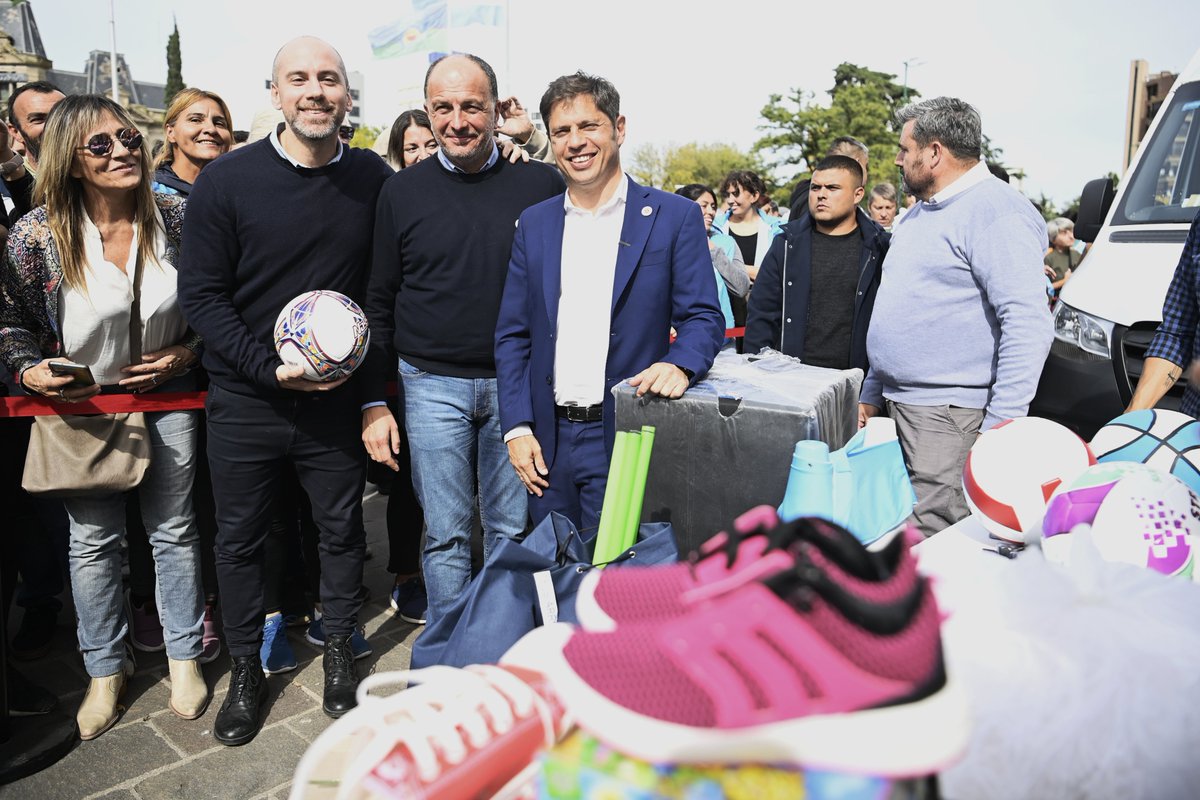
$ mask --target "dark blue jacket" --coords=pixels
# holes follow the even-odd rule
[[[803,358],[811,284],[812,220],[810,214],[805,213],[782,226],[782,235],[775,237],[762,263],[750,297],[744,348],[745,353],[757,353],[764,347],[770,347],[792,356]],[[857,221],[863,237],[854,312],[849,366],[867,370],[866,336],[884,261],[891,236],[860,209],[856,209]]]
[[[610,339],[604,383],[603,414],[606,445],[611,454],[615,428],[613,387],[659,361],[675,364],[692,374],[692,383],[702,379],[710,368],[724,338],[724,321],[718,304],[712,263],[699,206],[689,200],[630,181],[611,297],[595,298],[611,307]],[[527,209],[521,216],[515,237],[495,335],[498,402],[502,432],[521,424],[531,424],[547,465],[552,465],[557,444],[553,379],[562,267],[562,245],[565,219],[564,198],[561,194]],[[669,339],[672,326],[677,330],[674,342]]]

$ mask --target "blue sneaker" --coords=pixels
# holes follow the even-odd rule
[[[426,624],[426,614],[428,602],[425,584],[418,578],[411,578],[395,585],[391,591],[390,605],[394,612],[403,620],[412,624],[421,625]]]
[[[351,638],[352,651],[355,659],[361,659],[371,655],[373,650],[361,630],[355,630]],[[317,647],[324,648],[325,644],[325,634],[323,626],[323,619],[318,617],[308,626],[305,635],[307,641]]]
[[[284,618],[280,615],[272,615],[265,620],[263,634],[263,640],[260,650],[260,655],[263,671],[266,675],[276,674],[290,671],[297,668],[298,662],[287,638]]]

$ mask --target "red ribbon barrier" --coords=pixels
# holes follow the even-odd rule
[[[0,398],[0,418],[49,415],[150,412],[200,409],[204,407],[206,392],[174,392],[166,393],[97,395],[85,401],[71,403],[31,396]]]
[[[120,394],[98,395],[85,401],[70,403],[39,396],[24,396],[0,398],[0,418],[24,417],[48,415],[153,412],[204,409],[207,392],[158,392],[142,394]],[[386,387],[386,396],[391,397],[397,396],[397,383],[389,382]]]
[[[742,338],[745,336],[746,328],[744,327],[738,327],[727,329],[725,332],[725,338]]]

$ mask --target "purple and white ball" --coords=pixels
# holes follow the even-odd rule
[[[1192,576],[1195,548],[1200,536],[1200,501],[1182,480],[1148,466],[1127,462],[1108,462],[1091,467],[1051,498],[1043,523],[1043,550],[1048,560],[1059,563],[1069,562],[1070,533],[1078,524],[1091,525],[1093,541],[1103,559],[1146,567],[1167,575]]]

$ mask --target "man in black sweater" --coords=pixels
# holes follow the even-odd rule
[[[453,55],[431,65],[425,79],[426,105],[440,153],[398,173],[385,184],[378,203],[371,274],[366,308],[372,331],[371,354],[365,366],[369,405],[363,410],[363,440],[373,460],[396,468],[399,428],[383,401],[385,382],[399,371],[403,389],[405,425],[411,451],[415,490],[425,513],[427,536],[422,565],[428,593],[427,628],[417,644],[430,647],[439,635],[437,623],[451,603],[463,593],[471,577],[470,535],[477,494],[487,554],[498,535],[519,536],[525,529],[528,510],[525,490],[510,466],[499,425],[493,339],[517,219],[525,208],[565,191],[557,170],[537,162],[511,164],[499,157],[495,136],[498,118],[496,77],[490,66],[473,55]],[[414,653],[414,664],[423,666],[420,646]]]
[[[273,66],[272,99],[287,120],[270,137],[232,153],[204,168],[188,200],[179,281],[179,300],[190,325],[206,339],[203,361],[211,380],[207,408],[208,451],[217,510],[216,564],[226,638],[233,662],[228,695],[213,727],[216,740],[228,745],[245,744],[257,734],[267,693],[260,653],[264,604],[264,544],[278,478],[290,460],[309,498],[320,535],[321,589],[326,637],[324,711],[335,718],[354,707],[357,682],[350,642],[359,608],[365,542],[361,503],[366,464],[359,442],[360,393],[357,377],[322,383],[304,379],[302,367],[282,363],[272,343],[276,315],[296,295],[307,290],[335,290],[362,303],[367,277],[376,199],[391,170],[374,152],[343,147],[337,130],[351,104],[344,63],[337,51],[319,39],[303,36],[283,46]]]

